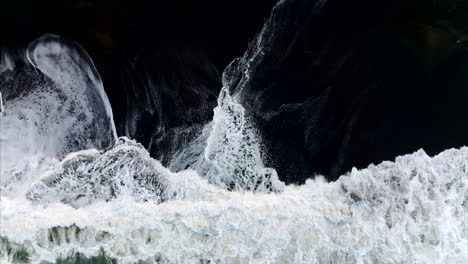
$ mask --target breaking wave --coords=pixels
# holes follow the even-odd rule
[[[233,62],[223,77],[223,84],[213,118],[192,141],[175,152],[167,168],[151,157],[143,145],[125,137],[117,138],[110,105],[98,74],[86,52],[76,44],[54,35],[44,35],[21,52],[2,51],[0,70],[0,171],[1,175],[0,256],[2,263],[327,263],[465,263],[468,255],[468,147],[447,150],[434,157],[429,157],[423,150],[360,170],[354,169],[334,182],[327,182],[319,175],[310,175],[311,179],[301,186],[287,185],[280,181],[274,168],[267,167],[263,161],[267,158],[261,138],[240,99],[243,86],[255,72],[249,66],[254,59],[261,59],[267,40],[261,33],[246,56]]]
[[[95,260],[102,259],[119,263],[464,263],[468,255],[467,247],[468,147],[448,150],[432,158],[421,150],[413,154],[399,157],[393,162],[387,162],[361,170],[354,170],[331,184],[319,177],[301,186],[286,186],[281,193],[257,193],[249,191],[230,192],[209,183],[192,170],[172,173],[150,158],[147,152],[140,145],[125,139],[120,139],[116,146],[107,152],[85,151],[73,154],[57,165],[51,174],[32,187],[30,192],[43,199],[31,201],[24,198],[2,196],[0,242],[1,258],[5,263],[30,262],[34,263],[47,262]],[[155,197],[151,187],[159,185],[166,191],[155,200],[168,199],[162,203],[144,201]],[[135,178],[158,179],[150,183],[134,182]],[[83,194],[82,200],[70,196]],[[119,196],[113,200],[111,193]]]

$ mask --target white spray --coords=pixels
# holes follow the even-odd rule
[[[57,159],[71,152],[83,149],[96,148],[100,149],[112,146],[116,138],[116,134],[109,102],[104,92],[100,78],[86,53],[79,46],[67,43],[59,37],[54,35],[45,35],[30,44],[25,53],[26,64],[21,67],[17,66],[9,56],[3,54],[0,69],[0,89],[2,93],[2,116],[0,116],[0,170],[1,176],[0,183],[3,187],[9,183],[39,174]]]

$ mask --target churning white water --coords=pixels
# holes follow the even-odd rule
[[[56,181],[47,188],[44,181],[31,186],[31,193],[41,198],[32,202],[22,197],[1,196],[1,243],[2,263],[54,261],[79,254],[83,259],[101,255],[121,263],[232,263],[466,263],[467,255],[467,200],[468,148],[448,150],[430,159],[423,151],[397,158],[395,162],[387,162],[342,176],[337,182],[328,183],[320,178],[309,180],[304,186],[288,186],[280,193],[256,193],[245,191],[230,192],[209,183],[193,171],[185,171],[175,174],[168,171],[157,161],[150,158],[145,150],[135,143],[122,139],[115,148],[101,154],[95,151],[85,151],[74,154],[56,166],[49,177],[70,177]],[[169,200],[159,203],[151,201],[155,192],[139,183],[128,183],[136,176],[155,177],[165,192],[159,196]],[[99,177],[112,177],[106,181],[112,182],[99,187]],[[98,189],[114,187],[116,197],[112,198],[108,190]]]
[[[279,180],[275,170],[263,165],[261,140],[245,113],[244,109],[226,87],[222,89],[213,119],[194,141],[175,155],[169,169],[150,157],[147,151],[138,143],[126,138],[116,139],[110,106],[98,75],[86,53],[74,44],[66,43],[57,36],[47,35],[32,43],[26,51],[27,56],[16,63],[8,53],[3,53],[0,68],[1,105],[0,128],[1,201],[0,206],[0,259],[2,263],[83,263],[87,261],[119,263],[466,263],[468,256],[468,147],[447,150],[432,158],[421,151],[360,170],[355,169],[335,182],[328,183],[320,175],[301,186],[286,186]],[[21,69],[17,63],[26,64]]]
[[[55,35],[45,35],[31,43],[24,53],[24,57],[20,58],[26,66],[21,67],[16,65],[9,53],[3,52],[0,70],[0,84],[3,110],[1,114],[0,125],[0,171],[1,175],[0,184],[9,188],[20,187],[9,184],[16,182],[22,186],[21,182],[35,176],[51,164],[54,160],[74,151],[91,148],[102,148],[112,145],[116,138],[116,134],[112,117],[112,111],[99,76],[87,54],[78,45],[71,45]],[[18,188],[14,192],[20,192]]]

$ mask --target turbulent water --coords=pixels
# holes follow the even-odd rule
[[[468,256],[467,248],[468,148],[448,150],[432,158],[421,151],[397,158],[395,162],[387,162],[342,176],[338,182],[328,183],[319,177],[301,186],[287,186],[281,193],[257,193],[246,191],[231,192],[209,183],[192,170],[172,173],[155,160],[138,144],[123,138],[108,152],[84,151],[72,154],[54,167],[50,173],[29,189],[28,197],[35,197],[32,202],[24,197],[2,195],[1,210],[1,256],[4,263],[39,262],[98,260],[114,260],[118,263],[303,263],[465,263]],[[154,190],[157,185],[162,193]]]
[[[359,170],[354,169],[334,182],[328,182],[320,175],[312,175],[303,186],[287,185],[280,181],[275,169],[265,165],[267,154],[262,139],[241,99],[243,86],[256,73],[251,63],[260,61],[268,40],[262,32],[245,56],[232,64],[223,76],[223,84],[212,121],[205,125],[193,139],[174,153],[167,167],[152,157],[140,143],[125,137],[117,138],[111,108],[98,73],[86,52],[77,44],[53,35],[46,35],[33,42],[23,51],[2,50],[0,69],[0,186],[1,190],[0,217],[0,259],[2,263],[283,263],[465,263],[468,258],[468,147],[447,150],[431,158],[423,150]],[[242,76],[233,76],[233,69],[238,70]]]
[[[112,145],[116,138],[116,134],[112,117],[112,111],[99,76],[86,52],[77,45],[64,40],[54,35],[45,35],[31,43],[26,50],[19,52],[22,56],[2,50],[2,59],[0,69],[0,85],[2,96],[2,106],[0,133],[0,171],[1,175],[0,184],[16,189],[14,192],[20,192],[19,188],[24,187],[16,182],[23,182],[35,176],[52,163],[54,159],[61,159],[67,154],[74,151],[91,148],[101,149]]]

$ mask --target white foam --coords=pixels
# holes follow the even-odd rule
[[[192,171],[175,174],[159,169],[160,177],[174,194],[186,190],[184,194],[163,203],[136,201],[125,194],[109,202],[99,201],[77,209],[54,201],[47,206],[34,204],[23,198],[1,197],[0,235],[3,239],[0,243],[2,263],[11,263],[21,250],[33,264],[78,254],[87,257],[103,254],[119,263],[154,262],[179,263],[198,263],[202,260],[218,263],[465,263],[468,256],[468,206],[468,147],[446,151],[430,159],[423,151],[397,158],[395,162],[387,162],[361,170],[355,170],[330,184],[320,178],[309,180],[304,186],[287,186],[282,193],[254,193],[246,191],[229,192],[209,184]],[[130,156],[139,146],[127,141],[120,145],[121,152],[127,149]],[[135,163],[142,162],[142,155],[133,155]],[[121,159],[111,166],[117,167],[128,160]]]
[[[279,181],[275,171],[264,166],[261,141],[237,97],[229,93],[230,77],[225,76],[213,120],[192,143],[175,156],[171,165],[172,172],[153,159],[141,145],[125,138],[120,138],[112,149],[101,150],[116,138],[110,107],[92,63],[79,49],[64,45],[54,36],[47,35],[28,48],[28,59],[35,68],[24,69],[11,87],[19,96],[8,97],[4,92],[5,86],[0,87],[5,98],[0,127],[1,150],[0,259],[3,263],[28,262],[34,263],[51,262],[75,256],[91,257],[102,255],[119,263],[155,262],[164,263],[318,263],[465,263],[468,256],[468,147],[448,150],[431,159],[422,151],[361,170],[354,170],[331,184],[319,177],[301,186],[286,186]],[[9,57],[0,68],[5,72],[15,70],[14,62]],[[249,61],[245,67],[243,82],[249,78]],[[257,48],[254,56],[261,56],[261,48]]]
[[[55,159],[74,151],[92,148],[103,148],[111,146],[116,139],[116,135],[110,105],[102,85],[100,78],[87,54],[76,44],[67,42],[55,35],[45,35],[29,45],[26,54],[27,61],[30,65],[17,66],[11,57],[4,52],[0,66],[0,88],[2,95],[3,108],[0,117],[0,171],[1,175],[0,180],[1,187],[5,190],[4,186],[20,179],[36,176],[55,163]]]
[[[224,86],[221,90],[218,100],[218,105],[214,110],[214,114],[213,121],[205,127],[199,136],[190,144],[174,155],[169,168],[175,171],[179,171],[186,168],[194,169],[211,183],[221,187],[233,190],[251,190],[267,192],[270,191],[280,191],[284,189],[284,183],[279,180],[276,171],[272,168],[267,168],[263,163],[261,148],[261,138],[256,132],[255,128],[249,120],[242,105],[238,103],[236,97],[230,96],[228,86]]]
[[[193,170],[183,171],[176,174],[163,167],[159,161],[152,159],[142,145],[123,137],[118,140],[114,148],[102,153],[96,150],[86,150],[70,154],[61,162],[52,167],[49,172],[32,185],[27,193],[27,198],[42,205],[54,203],[62,203],[71,205],[75,207],[82,207],[100,201],[107,201],[128,195],[138,201],[149,201],[157,203],[168,200],[185,198],[197,199],[198,193],[202,193],[202,197],[206,197],[207,193],[222,191],[206,183],[208,182],[201,178]]]

